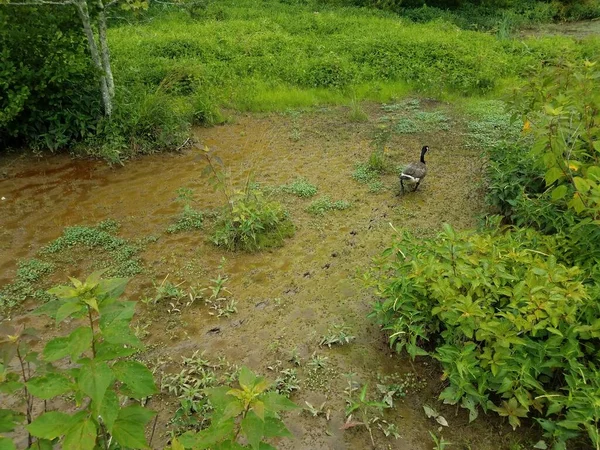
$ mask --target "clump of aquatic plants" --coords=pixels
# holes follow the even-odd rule
[[[290,237],[294,234],[294,227],[287,212],[280,203],[267,200],[261,191],[255,188],[248,177],[242,189],[236,189],[232,186],[225,170],[223,162],[206,147],[200,151],[207,163],[203,173],[208,179],[213,188],[223,194],[227,201],[227,205],[221,209],[215,224],[211,240],[215,245],[233,250],[258,251],[265,248],[281,246],[285,238]]]
[[[314,215],[321,216],[325,215],[329,211],[339,210],[339,211],[348,209],[351,205],[348,201],[342,200],[332,201],[330,197],[326,195],[319,198],[310,203],[306,210],[308,212]]]
[[[523,418],[534,417],[544,430],[546,437],[556,449],[564,449],[568,440],[585,432],[596,448],[600,445],[598,397],[600,390],[600,371],[594,357],[600,350],[598,320],[600,309],[592,286],[584,284],[585,274],[579,267],[561,264],[550,252],[561,244],[560,238],[542,235],[532,230],[490,231],[483,233],[458,233],[446,225],[444,232],[435,238],[427,240],[417,239],[408,234],[395,241],[376,264],[371,280],[381,300],[375,303],[372,315],[389,335],[390,345],[398,352],[406,351],[411,357],[432,356],[441,363],[447,385],[439,397],[446,403],[459,405],[469,410],[470,420],[475,420],[480,410],[493,411],[506,418],[515,429]]]
[[[183,210],[177,218],[175,222],[167,228],[167,233],[175,233],[185,231],[199,230],[203,227],[204,215],[202,212],[197,210],[192,207],[193,199],[193,191],[188,188],[181,188],[177,190],[177,200],[183,203]]]
[[[281,190],[285,193],[294,195],[301,198],[308,198],[312,197],[316,194],[318,190],[317,186],[312,184],[303,178],[297,178],[292,182],[288,184],[281,186]]]

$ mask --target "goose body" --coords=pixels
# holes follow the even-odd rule
[[[427,168],[424,157],[429,148],[428,146],[424,146],[421,151],[420,161],[409,164],[402,172],[400,176],[401,191],[404,192],[404,181],[407,181],[416,185],[413,191],[416,191],[420,183],[427,174]]]

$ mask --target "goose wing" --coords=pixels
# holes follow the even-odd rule
[[[419,179],[423,178],[426,174],[427,170],[426,165],[420,162],[418,163],[412,163],[407,166],[402,172],[401,176],[414,179]]]

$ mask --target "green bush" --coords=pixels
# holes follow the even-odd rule
[[[102,113],[97,77],[87,53],[86,41],[75,8],[47,6],[38,7],[0,6],[0,148],[25,145],[35,149],[57,150],[71,145],[73,141],[80,140],[95,132],[97,122]]]
[[[225,207],[215,225],[212,240],[215,245],[224,247],[230,250],[258,251],[265,248],[278,247],[282,245],[285,238],[291,237],[294,233],[294,227],[287,213],[279,203],[266,200],[260,191],[250,191],[235,197],[229,207]]]
[[[408,235],[393,244],[376,265],[372,280],[382,300],[375,303],[373,315],[390,336],[390,344],[399,352],[406,350],[411,356],[430,355],[441,362],[448,385],[439,397],[447,403],[458,404],[470,411],[470,420],[477,418],[479,409],[495,411],[516,427],[524,417],[535,417],[558,448],[565,448],[566,440],[586,431],[595,446],[599,445],[598,428],[600,413],[595,404],[600,387],[595,359],[600,347],[598,321],[600,305],[591,293],[594,289],[583,284],[585,276],[579,268],[562,265],[551,253],[553,249],[567,244],[568,240],[541,235],[532,230],[458,234],[447,225],[445,231],[433,240],[418,240]]]

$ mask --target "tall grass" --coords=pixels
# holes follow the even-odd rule
[[[600,48],[597,39],[580,44],[568,38],[554,38],[523,43],[510,40],[500,41],[493,35],[463,30],[444,22],[417,24],[380,11],[363,9],[280,3],[251,0],[226,0],[210,3],[195,20],[183,10],[172,8],[154,12],[153,20],[147,23],[121,25],[110,30],[116,78],[126,84],[141,85],[150,90],[166,85],[171,96],[185,96],[201,91],[205,98],[225,107],[250,111],[268,111],[326,103],[348,104],[350,98],[382,100],[401,95],[410,89],[436,93],[448,91],[464,95],[491,92],[506,78],[522,75],[542,61],[551,63],[564,57],[577,58]]]

